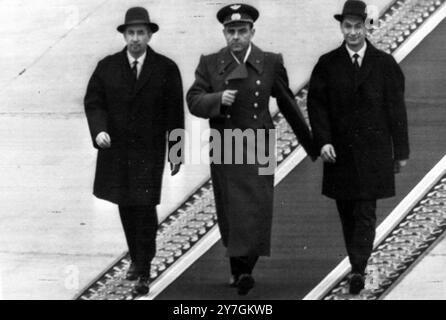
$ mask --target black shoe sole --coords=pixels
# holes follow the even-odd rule
[[[352,278],[350,282],[349,291],[350,294],[357,295],[361,292],[362,289],[364,289],[364,281],[360,278]]]
[[[249,275],[250,276],[246,276],[240,277],[240,278],[237,284],[238,292],[239,295],[247,295],[250,290],[254,287],[255,281],[253,277]]]
[[[150,290],[149,286],[143,285],[136,285],[134,289],[134,293],[138,295],[147,295],[150,291]]]

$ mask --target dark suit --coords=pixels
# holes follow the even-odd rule
[[[304,147],[311,155],[315,155],[310,132],[289,88],[287,74],[283,64],[281,55],[265,52],[253,45],[246,64],[238,65],[227,47],[214,54],[202,56],[196,70],[194,83],[187,93],[187,103],[192,114],[209,120],[211,128],[217,130],[222,136],[222,143],[225,147],[220,150],[222,162],[225,153],[237,151],[236,146],[224,137],[223,130],[228,129],[254,130],[258,134],[257,129],[274,129],[268,106],[270,97],[275,97],[281,111],[288,121]],[[231,257],[253,257],[249,265],[255,265],[256,256],[269,255],[273,205],[274,175],[259,175],[259,169],[263,165],[257,161],[253,164],[210,164],[219,226],[223,243],[227,248],[227,255]],[[250,146],[245,143],[238,151],[242,153],[245,159],[256,150],[260,148],[268,153],[272,151],[269,144],[271,137],[267,135],[265,144],[256,143]],[[223,90],[238,90],[235,102],[229,107],[222,106],[221,102]]]
[[[392,56],[376,49],[367,41],[367,48],[360,70],[356,71],[344,43],[341,47],[321,57],[314,69],[311,77],[308,98],[308,110],[315,141],[319,150],[326,144],[333,144],[337,156],[336,163],[324,163],[323,194],[336,200],[343,224],[347,248],[354,269],[362,273],[370,254],[373,243],[376,217],[375,216],[376,199],[391,197],[395,195],[394,171],[393,173],[394,160],[403,160],[408,158],[409,152],[406,109],[404,99],[404,77],[400,68]],[[359,254],[362,258],[356,259]]]
[[[98,148],[95,141],[97,134],[103,131],[111,136],[111,147],[107,149],[99,149],[94,186],[94,193],[97,197],[119,205],[131,256],[146,266],[153,256],[155,249],[155,239],[157,223],[155,206],[159,204],[166,151],[167,136],[173,129],[184,129],[183,92],[180,73],[175,63],[169,59],[155,52],[149,46],[143,66],[137,81],[131,71],[125,47],[123,51],[107,57],[99,62],[89,82],[84,102],[93,145]],[[144,249],[133,249],[143,242]],[[175,141],[169,143],[169,149],[174,146]],[[144,256],[143,259],[136,256]]]

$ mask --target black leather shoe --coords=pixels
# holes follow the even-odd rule
[[[351,276],[349,284],[349,290],[350,294],[352,294],[356,295],[360,293],[362,289],[364,289],[365,284],[364,280],[364,276],[358,273],[353,273]]]
[[[251,274],[241,274],[237,283],[238,293],[240,295],[245,295],[254,287],[255,283],[255,281]]]
[[[149,277],[145,276],[140,276],[138,279],[138,281],[135,286],[134,289],[134,293],[138,295],[146,295],[148,294],[150,290],[149,283]]]
[[[125,279],[130,281],[134,281],[138,279],[139,277],[139,273],[137,271],[137,267],[136,269],[135,264],[131,263],[131,264],[126,274],[126,278]]]

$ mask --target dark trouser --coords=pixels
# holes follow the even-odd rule
[[[129,254],[137,272],[143,275],[150,275],[150,264],[156,252],[156,236],[158,225],[158,221],[156,209],[154,206],[119,206],[119,210],[129,250]]]
[[[257,256],[245,256],[241,257],[230,257],[231,274],[237,277],[243,274],[251,274],[256,263],[259,257]]]
[[[347,251],[352,268],[352,272],[364,275],[368,260],[373,250],[373,243],[375,238],[376,218],[376,200],[336,200],[337,207],[339,212],[342,224],[344,237]]]

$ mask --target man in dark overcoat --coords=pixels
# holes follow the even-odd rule
[[[288,79],[281,55],[262,51],[251,42],[255,32],[253,25],[259,14],[254,7],[243,4],[234,4],[223,7],[217,14],[217,18],[224,26],[223,32],[228,45],[216,53],[201,57],[199,64],[196,70],[194,83],[187,93],[187,103],[192,114],[209,120],[210,126],[221,138],[222,142],[220,146],[213,145],[211,157],[211,174],[216,205],[219,229],[230,260],[231,274],[230,284],[238,288],[238,294],[245,295],[254,285],[252,271],[259,256],[269,256],[272,220],[274,181],[274,170],[264,175],[258,170],[265,164],[257,159],[252,162],[246,160],[261,150],[268,156],[274,158],[274,135],[268,131],[274,127],[268,107],[270,96],[276,97],[279,108],[297,135],[300,142],[309,154],[314,157],[316,153],[313,147],[311,134],[288,86]],[[252,133],[251,137],[257,138],[261,136],[266,139],[246,139],[243,144],[237,144],[227,135],[228,131],[239,135]],[[237,164],[234,154],[243,158],[242,163]],[[231,154],[229,162],[225,158],[226,154]],[[215,153],[221,154],[221,158],[216,157]]]
[[[118,205],[132,263],[127,274],[128,280],[138,280],[136,287],[137,293],[146,294],[149,290],[150,263],[156,252],[156,235],[158,224],[156,206],[160,201],[161,188],[166,152],[166,143],[171,149],[178,141],[167,142],[170,131],[184,129],[183,95],[182,82],[178,67],[172,60],[155,52],[148,44],[152,36],[159,28],[157,24],[151,22],[147,10],[139,6],[128,10],[125,17],[125,23],[117,28],[123,35],[127,45],[122,51],[109,56],[99,62],[89,82],[84,102],[86,114],[94,147],[98,149],[96,173],[94,184],[94,196]],[[181,155],[176,159],[169,158],[172,176],[179,171],[181,163]]]
[[[376,225],[376,205],[377,199],[395,196],[394,172],[399,172],[400,168],[406,165],[409,154],[407,119],[404,97],[404,76],[399,66],[392,56],[375,48],[366,38],[366,4],[361,1],[348,0],[345,4],[342,14],[334,15],[340,24],[345,41],[340,47],[322,56],[315,67],[311,77],[308,98],[308,111],[315,141],[324,161],[323,194],[331,198],[335,199],[340,216],[347,250],[352,269],[350,280],[350,292],[357,295],[364,286],[364,278],[367,262],[372,252]]]

